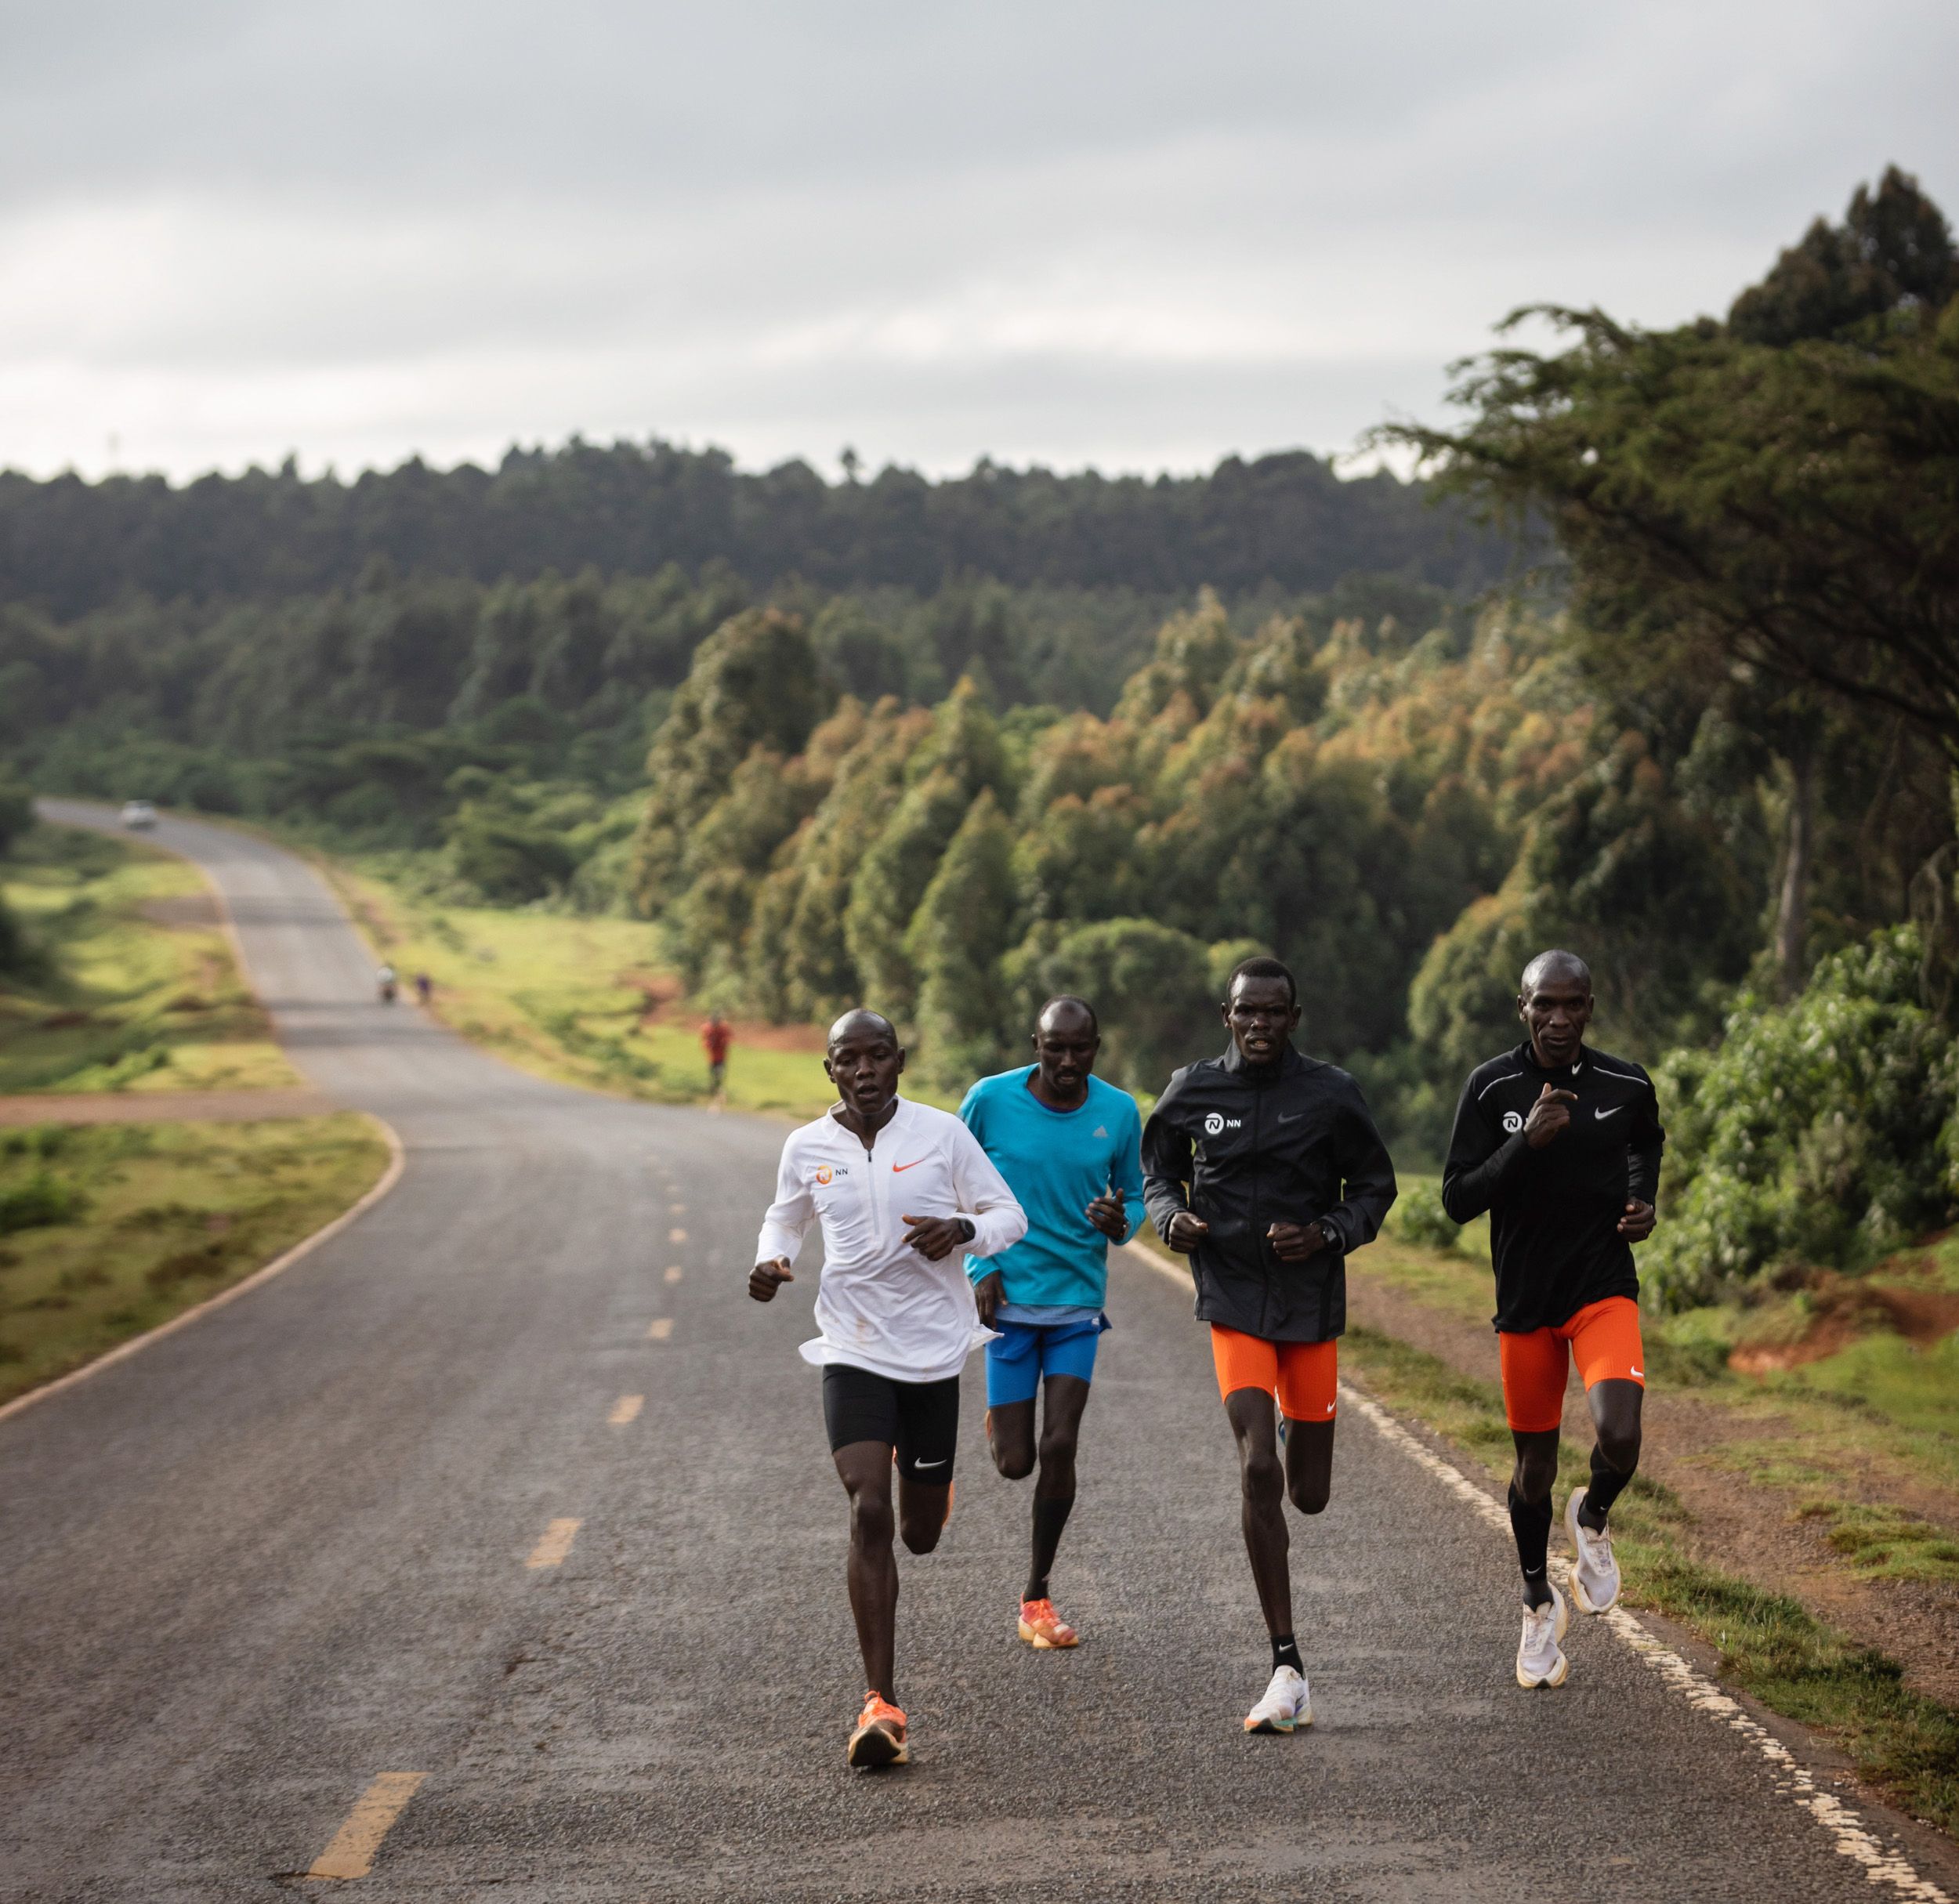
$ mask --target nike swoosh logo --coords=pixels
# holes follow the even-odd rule
[[[1602,1120],[1615,1115],[1627,1107],[1623,1105],[1610,1108],[1596,1108],[1594,1113],[1596,1119]]]
[[[1634,1377],[1643,1379],[1643,1370],[1637,1367],[1632,1367],[1630,1373]]]
[[[1299,1120],[1305,1113],[1281,1114],[1276,1121],[1281,1125]]]
[[[947,1464],[948,1457],[932,1462],[916,1461],[913,1464],[916,1469],[922,1471]]]
[[[915,1167],[926,1160],[912,1160],[907,1164],[894,1164],[892,1167],[894,1174],[905,1171]]]

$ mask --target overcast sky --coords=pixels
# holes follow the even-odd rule
[[[368,0],[0,0],[0,466],[198,472],[299,455],[305,469],[495,458],[507,444],[655,435],[727,447],[750,466],[799,454],[831,472],[841,447],[943,473],[994,459],[1153,471],[1295,445],[1338,451],[1389,414],[1437,415],[1448,361],[1485,345],[1492,322],[1524,302],[1591,302],[1649,324],[1720,309],[1805,227],[1895,159],[1959,214],[1959,7],[1951,0],[1700,0],[1583,5],[1534,0],[945,5]]]

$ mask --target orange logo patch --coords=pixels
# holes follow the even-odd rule
[[[818,1168],[815,1174],[816,1181],[819,1185],[827,1185],[832,1182],[833,1171],[831,1167],[824,1166]]]

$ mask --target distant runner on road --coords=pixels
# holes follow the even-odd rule
[[[1028,1227],[1022,1207],[958,1118],[897,1095],[905,1055],[888,1019],[860,1008],[839,1018],[830,1031],[824,1067],[841,1099],[825,1116],[791,1133],[782,1151],[776,1197],[762,1224],[748,1291],[758,1302],[773,1300],[812,1222],[821,1222],[824,1256],[814,1312],[820,1334],[801,1348],[804,1359],[824,1367],[824,1408],[831,1453],[851,1504],[848,1587],[869,1689],[846,1750],[850,1765],[872,1768],[908,1759],[907,1717],[896,1704],[893,1663],[898,1576],[893,1545],[892,1471],[898,1470],[898,1528],[909,1551],[922,1555],[936,1547],[950,1514],[958,1422],[959,1372],[972,1346],[986,1338],[957,1251],[992,1256],[1017,1242]]]
[[[711,1095],[718,1097],[723,1095],[728,1053],[732,1040],[732,1029],[718,1012],[701,1027],[701,1042],[708,1059]]]
[[[1272,1679],[1244,1722],[1247,1732],[1288,1732],[1313,1722],[1309,1687],[1294,1631],[1284,1498],[1308,1515],[1322,1512],[1330,1497],[1338,1381],[1337,1339],[1345,1327],[1345,1254],[1373,1240],[1397,1192],[1392,1166],[1357,1084],[1345,1071],[1298,1053],[1291,1041],[1302,1015],[1293,977],[1276,959],[1245,959],[1233,972],[1222,1012],[1233,1041],[1224,1057],[1193,1064],[1173,1075],[1145,1130],[1142,1147],[1147,1208],[1165,1243],[1191,1257],[1199,1319],[1209,1322],[1218,1385],[1240,1453],[1244,1537],[1272,1643]]]
[[[1026,1478],[1040,1464],[1033,1500],[1032,1559],[1016,1621],[1019,1636],[1037,1649],[1074,1648],[1079,1635],[1055,1612],[1048,1577],[1076,1494],[1075,1453],[1101,1334],[1106,1327],[1107,1243],[1131,1238],[1142,1222],[1139,1109],[1132,1095],[1092,1075],[1100,1041],[1096,1015],[1085,1000],[1063,995],[1043,1006],[1033,1038],[1037,1062],[980,1081],[968,1093],[958,1113],[1005,1178],[1029,1218],[1026,1236],[994,1257],[968,1256],[981,1323],[1000,1332],[987,1346],[987,1435],[996,1468],[1010,1480]],[[1037,1445],[1036,1392],[1042,1395],[1042,1418]]]
[[[1606,1515],[1638,1466],[1645,1374],[1632,1246],[1652,1234],[1664,1135],[1652,1081],[1640,1066],[1584,1045],[1595,1002],[1587,965],[1570,951],[1548,950],[1533,958],[1523,973],[1517,1006],[1527,1040],[1472,1072],[1460,1099],[1443,1175],[1443,1198],[1448,1215],[1461,1224],[1489,1211],[1501,1382],[1517,1458],[1508,1500],[1523,1580],[1524,1616],[1515,1676],[1525,1688],[1562,1685],[1570,1666],[1559,1646],[1568,1623],[1563,1597],[1548,1578],[1548,1547],[1568,1363],[1576,1360],[1597,1432],[1588,1485],[1571,1494],[1564,1518],[1576,1554],[1573,1589],[1583,1612],[1602,1614],[1616,1603],[1620,1587]]]

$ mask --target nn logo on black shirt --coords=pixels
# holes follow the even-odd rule
[[[1514,1135],[1523,1128],[1525,1119],[1522,1113],[1512,1110],[1504,1113],[1501,1120],[1502,1128],[1507,1134]]]
[[[1214,1137],[1229,1129],[1238,1129],[1242,1128],[1242,1119],[1236,1118],[1227,1119],[1220,1113],[1214,1111],[1207,1114],[1204,1120],[1204,1128],[1207,1135]]]

